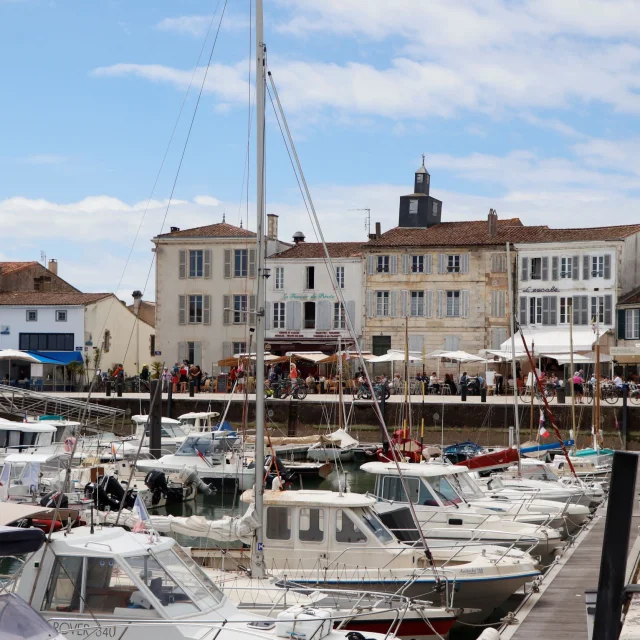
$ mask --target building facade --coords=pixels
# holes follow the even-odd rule
[[[430,177],[423,164],[415,174],[414,193],[400,198],[399,226],[383,234],[377,232],[363,248],[364,347],[379,355],[390,349],[404,349],[406,332],[410,350],[427,354],[437,350],[446,351],[461,350],[476,354],[482,348],[496,348],[507,337],[508,321],[508,300],[506,243],[523,228],[519,219],[499,220],[495,212],[491,211],[486,221],[441,222],[442,202],[429,196]]]
[[[616,338],[616,346],[609,349],[614,361],[616,373],[621,373],[625,378],[632,377],[637,381],[640,373],[640,287],[636,289],[618,299],[616,314],[617,319]]]
[[[26,292],[30,291],[80,293],[77,289],[58,276],[58,261],[52,258],[48,263],[48,268],[36,261],[6,262],[0,262],[0,291],[15,292]]]
[[[516,244],[518,259],[517,279],[518,321],[533,341],[538,336],[541,347],[548,342],[547,336],[552,332],[555,344],[565,344],[569,352],[569,323],[571,318],[574,328],[574,351],[589,351],[595,337],[594,329],[598,329],[600,337],[608,333],[613,337],[619,324],[616,309],[619,299],[627,292],[640,284],[637,249],[640,230],[640,224],[615,227],[576,229],[542,229],[533,237]]]
[[[281,355],[291,351],[336,351],[339,339],[346,348],[354,342],[349,332],[344,309],[334,288],[334,281],[329,271],[330,267],[335,270],[335,283],[340,289],[357,338],[361,339],[362,327],[362,244],[357,242],[345,243],[326,243],[331,260],[331,267],[325,260],[324,247],[319,243],[306,243],[301,232],[294,234],[294,246],[267,259],[267,266],[270,270],[270,277],[267,282],[266,335],[271,353]]]
[[[250,342],[251,329],[255,324],[256,300],[255,292],[257,272],[256,233],[223,222],[202,227],[182,230],[172,227],[171,232],[154,238],[156,258],[156,347],[159,353],[158,358],[171,365],[186,359],[211,373],[219,372],[218,361],[237,353],[246,352]],[[281,251],[289,245],[277,241],[277,216],[269,214],[268,218],[267,255]]]

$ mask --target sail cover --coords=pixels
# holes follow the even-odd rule
[[[180,534],[192,537],[201,537],[220,542],[240,541],[246,544],[250,544],[254,533],[259,525],[253,504],[251,504],[243,516],[235,517],[225,516],[219,520],[211,521],[201,516],[192,516],[186,517],[151,515],[149,519],[151,527],[158,533],[169,533]],[[131,511],[123,510],[118,523],[133,530],[139,522],[138,516]],[[117,513],[111,512],[97,512],[100,523],[115,524]],[[84,520],[89,521],[91,515],[87,512]]]

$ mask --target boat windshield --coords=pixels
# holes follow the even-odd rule
[[[194,417],[192,418],[181,418],[180,420],[181,426],[194,427],[196,427],[195,426],[198,419]]]
[[[176,452],[175,456],[197,456],[200,454],[207,456],[212,449],[213,442],[211,436],[203,437],[195,435],[193,436],[188,436],[180,447]]]
[[[555,482],[559,480],[559,476],[555,472],[546,465],[541,464],[539,465],[522,465],[522,476],[529,479]]]
[[[181,437],[185,437],[186,433],[177,425],[169,424],[161,424],[161,433],[162,437],[167,438],[175,437],[176,438]],[[150,428],[148,425],[145,429],[145,434],[150,437]]]
[[[459,494],[468,501],[475,500],[481,500],[485,498],[485,495],[473,480],[469,477],[467,473],[460,473],[449,476],[449,481]]]
[[[445,506],[461,503],[463,501],[445,476],[432,476],[434,477],[425,478],[432,491],[442,503]]]
[[[393,536],[379,519],[373,512],[371,509],[366,509],[362,508],[359,514],[369,529],[383,545],[393,541]]]

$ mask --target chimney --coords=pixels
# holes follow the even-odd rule
[[[497,213],[495,209],[490,209],[488,216],[488,235],[491,237],[495,237],[497,234],[497,226],[498,218]]]
[[[58,275],[58,264],[57,259],[50,259],[48,262],[48,270],[52,272],[54,275]]]
[[[375,227],[375,233],[376,239],[379,239],[381,236],[381,224],[380,222],[376,222]]]
[[[267,214],[267,239],[272,240],[278,240],[278,215],[274,214]]]
[[[298,231],[294,233],[293,238],[294,243],[297,245],[300,243],[305,241],[305,237],[303,233],[300,231]]]
[[[171,226],[170,228],[170,232],[172,233],[181,231],[180,230],[180,228],[175,226]]]
[[[141,291],[137,290],[135,290],[132,294],[132,295],[134,302],[133,301],[134,312],[136,316],[139,316],[139,311],[143,295]]]

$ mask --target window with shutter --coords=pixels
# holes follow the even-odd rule
[[[187,271],[186,258],[186,250],[179,250],[179,278],[182,279],[186,278]]]
[[[204,278],[209,279],[211,278],[211,267],[212,253],[210,249],[204,250]]]
[[[558,303],[557,297],[553,296],[549,296],[549,325],[558,325],[557,308],[557,301]]]
[[[231,278],[232,273],[231,268],[231,249],[224,249],[223,255],[224,261],[223,272],[224,278]]]
[[[438,273],[442,274],[446,273],[446,255],[444,254],[439,254],[438,257]]]
[[[640,339],[640,309],[628,309],[623,312],[625,314],[624,323],[624,336],[626,340]]]
[[[458,351],[460,348],[460,340],[459,336],[445,336],[445,342],[444,347],[445,351]]]
[[[529,258],[525,257],[521,257],[521,281],[528,281],[529,279]]]
[[[467,274],[469,270],[469,253],[465,253],[460,256],[460,272],[464,274]]]
[[[457,254],[446,255],[446,271],[449,273],[461,273],[461,255]]]
[[[286,326],[285,321],[285,302],[278,302],[273,304],[273,329],[285,329]]]
[[[437,306],[436,313],[438,318],[444,317],[445,312],[446,296],[444,290],[437,290]]]
[[[339,288],[344,289],[345,287],[345,267],[343,266],[339,266],[337,267],[336,268],[336,276],[337,284]]]
[[[611,255],[607,253],[604,257],[604,276],[602,276],[606,279],[611,279]]]
[[[179,325],[186,325],[186,295],[179,295]]]
[[[342,306],[340,302],[333,303],[333,329],[337,330],[341,330],[346,329],[346,318]]]
[[[584,254],[583,259],[583,269],[582,280],[586,280],[590,278],[590,256]]]
[[[549,277],[549,261],[548,257],[542,257],[541,262],[541,279],[544,281],[548,281]]]
[[[381,317],[390,315],[389,306],[389,291],[375,291],[376,300],[376,304],[375,315]]]
[[[431,274],[432,272],[432,255],[427,253],[424,257],[425,273],[427,274]]]
[[[460,296],[461,298],[460,291],[446,291],[446,317],[460,317],[461,313]]]
[[[249,308],[249,312],[248,321],[250,326],[256,326],[256,302],[257,298],[256,295],[249,295],[249,302],[248,300]]]
[[[397,274],[397,260],[398,256],[397,255],[393,255],[391,256],[390,257],[390,265],[389,272],[392,274]]]
[[[421,317],[425,315],[425,306],[424,291],[411,291],[410,310],[410,315],[416,317]]]
[[[188,324],[201,324],[203,321],[203,314],[204,296],[200,294],[188,295]]]
[[[243,277],[247,277],[248,271],[248,249],[234,249],[234,257],[233,274],[235,278]]]
[[[524,295],[519,298],[519,322],[521,326],[527,325],[528,313],[527,303],[527,299]]]
[[[426,317],[431,318],[433,315],[433,291],[428,289],[425,293],[425,313]]]
[[[408,314],[408,302],[409,292],[406,290],[402,290],[400,294],[400,316],[405,318]]]
[[[204,273],[204,250],[189,250],[189,278],[199,278],[203,277]]]
[[[553,256],[552,259],[552,280],[556,282],[559,278],[560,264],[560,260],[558,256]]]
[[[223,325],[227,325],[231,324],[231,295],[223,295]]]
[[[409,351],[415,354],[421,354],[423,351],[424,340],[424,336],[416,334],[409,334],[408,339],[408,345]]]
[[[507,329],[502,327],[497,327],[491,329],[491,349],[496,350],[500,350],[501,346],[507,339]]]
[[[493,253],[492,256],[492,273],[502,273],[506,272],[506,254],[502,253]]]
[[[203,318],[202,320],[203,324],[207,325],[211,324],[211,295],[204,295],[203,300]]]
[[[249,254],[248,275],[251,279],[256,277],[256,249],[249,249]]]
[[[284,267],[275,267],[275,275],[274,286],[275,290],[284,290]]]

